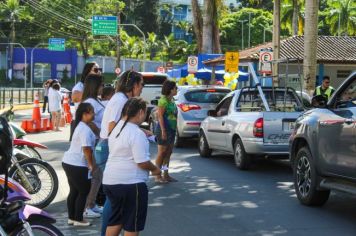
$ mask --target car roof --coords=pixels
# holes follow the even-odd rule
[[[153,72],[137,72],[139,73],[143,76],[162,76],[169,77],[169,75],[165,73]]]
[[[192,85],[185,85],[183,86],[178,86],[178,89],[181,91],[185,91],[189,90],[190,91],[194,90],[211,89],[216,89],[227,90],[231,90],[230,88],[221,86],[209,85],[208,86],[206,85],[190,86]]]

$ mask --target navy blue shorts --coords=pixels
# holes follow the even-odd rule
[[[130,232],[138,232],[144,230],[145,223],[147,214],[148,200],[148,191],[147,187],[145,183],[139,183],[135,184],[128,184],[108,185],[104,185],[104,191],[110,201],[112,211],[109,220],[108,226],[123,225],[123,230]]]
[[[157,126],[154,133],[156,137],[158,145],[161,145],[166,146],[174,144],[175,139],[176,131],[168,128],[166,131],[167,139],[165,140],[162,139],[162,134],[161,129],[159,125],[157,125]]]

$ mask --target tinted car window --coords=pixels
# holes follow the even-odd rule
[[[143,75],[143,78],[145,85],[162,85],[167,79],[167,77],[166,76],[156,75]]]
[[[227,90],[219,90],[211,89],[208,89],[204,90],[200,90],[188,92],[184,95],[187,101],[191,102],[202,103],[218,103],[231,91]]]

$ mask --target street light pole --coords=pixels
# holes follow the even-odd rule
[[[243,51],[244,47],[244,43],[243,34],[243,23],[247,21],[248,20],[239,20],[240,23],[241,21],[242,30],[241,37],[242,35],[241,45],[243,46],[241,46]]]
[[[248,25],[249,23],[248,27],[249,27],[248,42],[248,48],[250,48],[250,40],[251,30],[250,32],[251,24],[250,22],[251,18],[251,14],[253,13],[249,12],[248,15],[249,13]]]

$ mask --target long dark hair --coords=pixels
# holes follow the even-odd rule
[[[130,120],[132,118],[136,116],[140,110],[142,110],[146,111],[146,107],[147,107],[146,103],[142,98],[136,97],[132,97],[124,105],[121,117],[126,119],[120,131],[116,137],[116,138],[119,137],[119,136],[126,125]]]
[[[99,94],[99,89],[101,85],[102,87],[103,81],[103,76],[98,74],[89,74],[86,79],[84,83],[84,89],[82,97],[82,101],[84,101],[88,98],[90,98],[97,99],[97,98]]]
[[[73,133],[78,124],[82,121],[83,114],[85,113],[94,112],[94,110],[93,106],[89,103],[80,103],[76,111],[75,116],[75,121],[73,129]]]
[[[134,87],[134,85],[140,83],[142,79],[142,75],[140,73],[130,70],[126,71],[120,76],[120,77],[116,85],[116,92],[128,93],[133,91]]]
[[[88,62],[90,63],[86,63],[84,67],[82,72],[80,81],[83,83],[85,82],[85,79],[88,75],[92,69],[96,64],[96,62]]]

